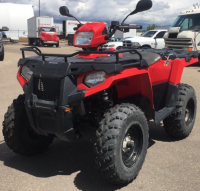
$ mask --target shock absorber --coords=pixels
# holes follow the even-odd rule
[[[102,93],[102,98],[104,102],[104,106],[107,110],[108,109],[113,106],[113,101],[109,99],[109,94],[107,90],[104,90]]]
[[[102,93],[102,97],[104,101],[109,101],[109,95],[107,91],[105,89]]]

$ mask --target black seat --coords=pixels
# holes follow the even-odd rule
[[[161,59],[161,56],[159,54],[151,52],[139,51],[139,52],[142,56],[143,59],[147,61],[145,62],[147,62],[149,66],[157,62]],[[135,53],[123,53],[123,55],[125,58],[140,59],[139,55]]]

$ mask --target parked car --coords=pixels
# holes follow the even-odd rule
[[[2,40],[3,36],[1,31],[0,33],[0,61],[3,61],[4,59],[4,48]]]
[[[123,46],[123,41],[129,38],[130,38],[132,37],[127,37],[125,38],[124,38],[118,41],[110,41],[104,45],[102,47],[102,51],[106,51],[105,50],[110,48],[114,48],[118,50],[119,48],[119,47]]]
[[[167,30],[151,30],[146,32],[140,36],[136,36],[136,37],[129,38],[123,41],[123,46],[128,47],[137,47],[148,48],[152,48],[161,49],[165,47],[165,43],[163,37]]]

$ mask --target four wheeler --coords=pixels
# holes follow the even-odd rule
[[[147,151],[149,138],[148,121],[153,119],[157,123],[164,122],[164,127],[167,133],[174,138],[181,139],[187,137],[191,132],[195,122],[197,101],[194,89],[190,85],[180,84],[183,68],[198,61],[198,53],[166,49],[161,50],[147,49],[138,50],[125,48],[120,50],[110,49],[106,51],[98,51],[98,47],[108,42],[117,29],[125,32],[133,28],[140,28],[140,26],[130,26],[114,21],[108,31],[104,22],[83,24],[80,23],[76,29],[74,40],[74,46],[87,49],[82,51],[71,54],[44,54],[36,47],[21,48],[23,58],[18,61],[19,70],[17,78],[23,89],[24,94],[15,99],[5,115],[3,126],[3,133],[6,143],[14,152],[24,155],[33,155],[45,150],[55,137],[67,141],[72,141],[77,138],[84,137],[94,141],[95,163],[101,174],[106,180],[114,184],[127,184],[136,178],[144,162]],[[135,9],[129,16],[149,9],[153,6],[151,0],[140,0]],[[60,7],[61,15],[73,17],[66,7]],[[34,51],[38,56],[26,58],[25,51]]]

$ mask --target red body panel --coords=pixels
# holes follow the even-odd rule
[[[95,58],[103,56],[108,56],[108,54],[88,54],[90,53],[86,54],[87,53],[83,54],[79,54],[78,56],[75,57],[81,57],[87,59],[91,58]],[[113,48],[110,48],[108,49],[104,52],[109,51],[117,51],[117,50]],[[119,57],[123,57],[123,53],[122,55],[120,52]]]
[[[74,36],[73,46],[74,45],[76,47],[86,47],[88,48],[93,47],[97,47],[108,42],[108,40],[105,40],[106,34],[102,34],[105,28],[106,28],[106,24],[102,22],[98,23],[87,23],[80,27],[76,32]],[[90,45],[75,45],[76,35],[80,32],[93,32],[94,34]]]
[[[108,54],[88,54],[84,53],[86,54],[80,54],[77,56],[75,57],[81,57],[87,59],[92,58],[96,58],[102,56],[108,56]]]
[[[118,93],[118,97],[119,99],[133,95],[139,94],[140,93],[149,99],[153,105],[153,98],[151,82],[150,81],[148,71],[147,69],[143,69],[141,70],[137,68],[128,68],[121,72],[116,74],[106,75],[106,81],[103,83],[94,87],[90,88],[86,86],[83,82],[86,75],[91,73],[95,73],[97,71],[85,74],[81,74],[78,79],[77,82],[78,86],[76,87],[79,89],[87,90],[86,94],[84,95],[87,97],[91,95],[104,90],[107,89],[112,86],[116,86]]]
[[[153,91],[152,89],[153,85],[160,84],[165,82],[169,82],[175,85],[179,84],[181,80],[182,73],[185,66],[193,64],[199,60],[196,58],[192,58],[188,64],[184,59],[178,59],[171,61],[167,65],[165,60],[161,60],[154,64],[149,67],[149,69],[128,68],[121,72],[109,75],[106,74],[106,81],[101,84],[91,88],[87,87],[84,83],[84,79],[87,74],[94,73],[97,71],[84,74],[81,74],[77,80],[77,89],[87,90],[85,96],[87,97],[103,90],[107,89],[112,86],[116,87],[119,99],[126,97],[132,96],[133,95],[140,94],[144,96],[150,100],[152,108],[154,104],[153,101]]]

